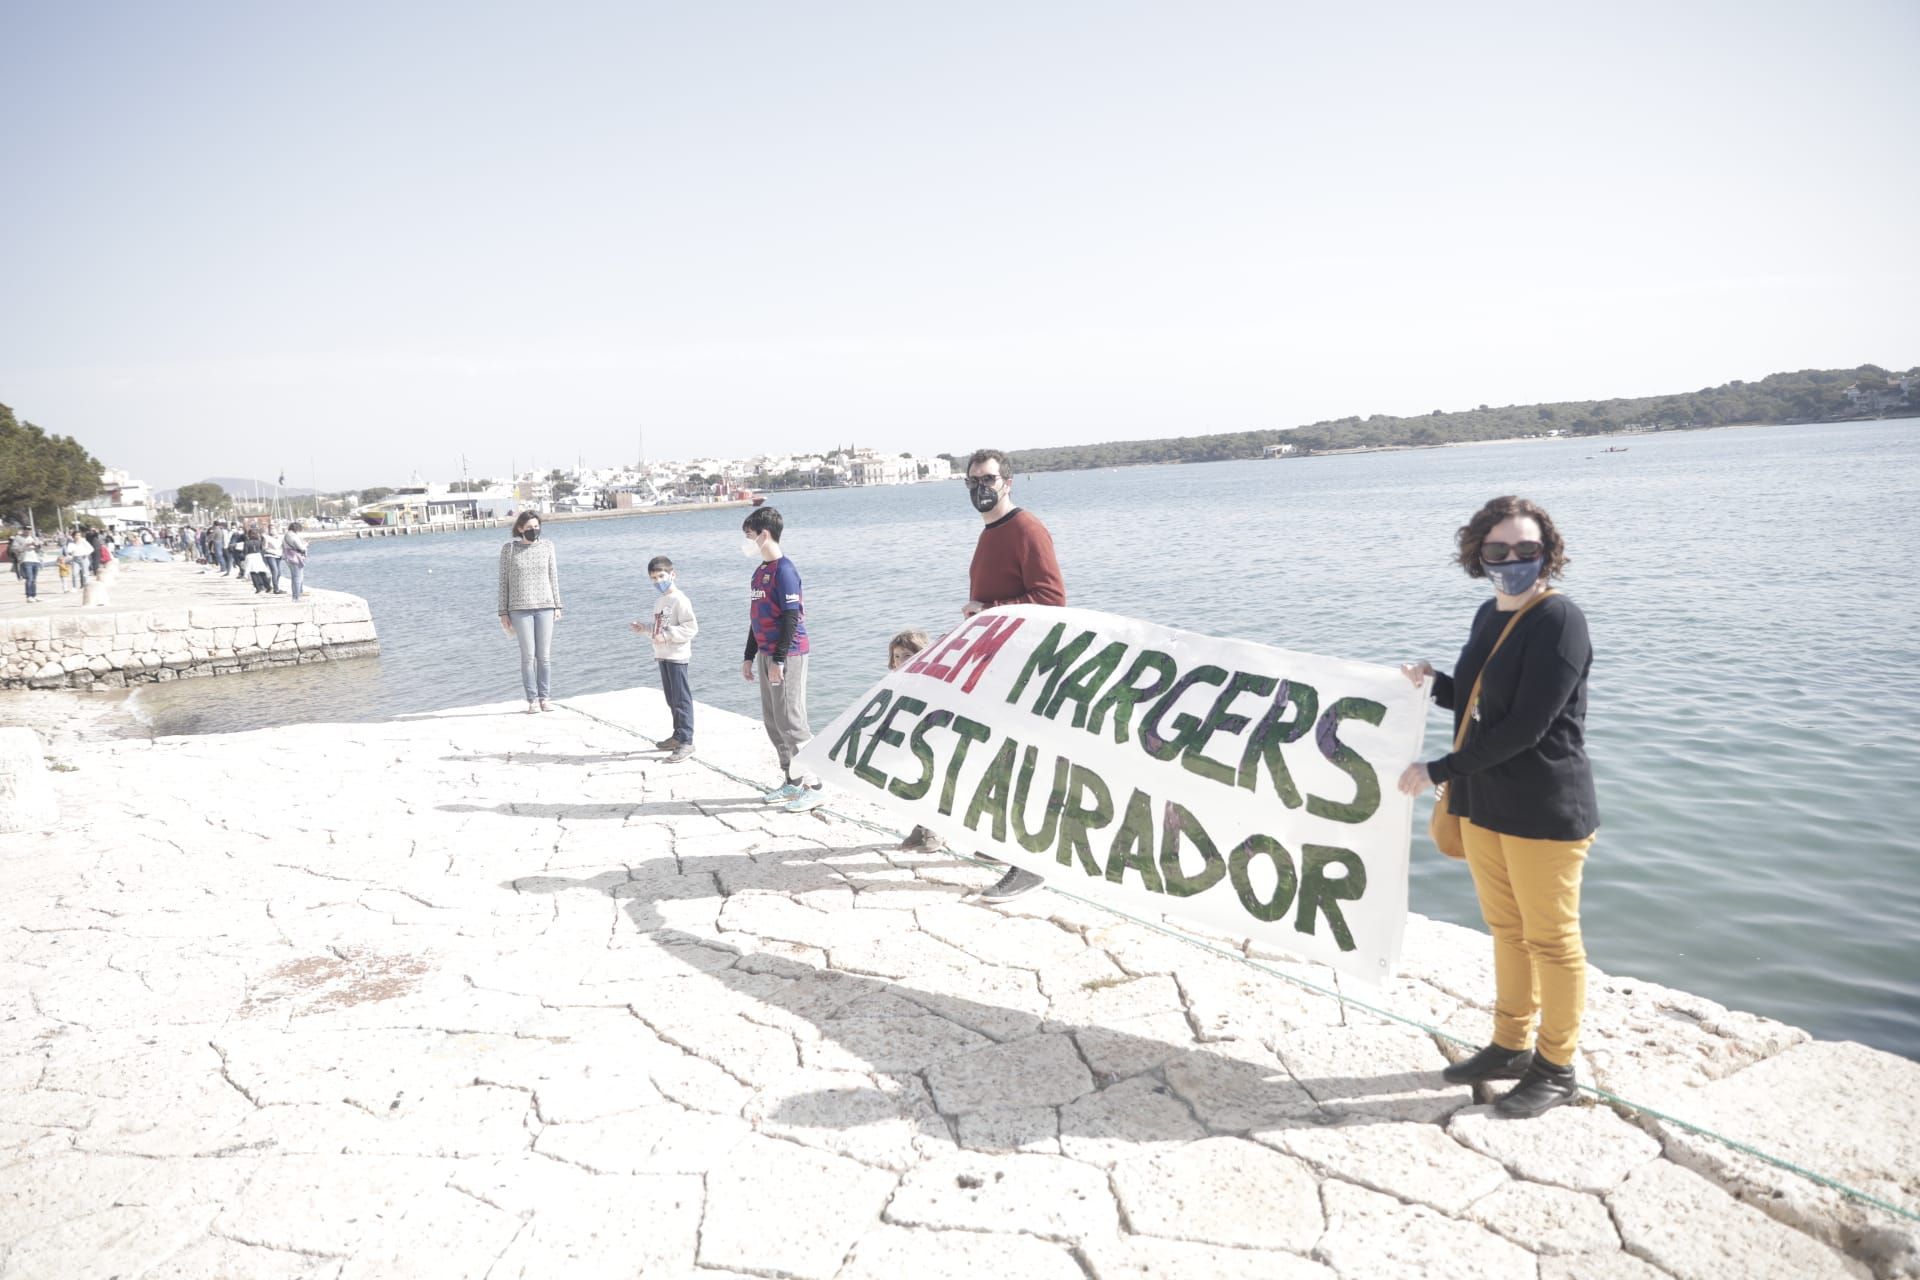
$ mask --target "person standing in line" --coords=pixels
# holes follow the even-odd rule
[[[10,536],[7,543],[8,557],[12,572],[17,579],[25,577],[22,569],[24,544],[27,534],[21,529]]]
[[[265,563],[269,582],[270,593],[277,594],[283,593],[280,583],[282,567],[281,545],[284,532],[276,533],[270,519],[262,528],[262,557]]]
[[[1516,1078],[1519,1083],[1495,1104],[1496,1114],[1528,1119],[1576,1097],[1574,1058],[1584,1008],[1586,968],[1579,904],[1584,863],[1600,826],[1596,790],[1584,739],[1592,650],[1586,618],[1578,607],[1548,585],[1567,565],[1564,542],[1547,513],[1532,501],[1506,495],[1487,502],[1456,534],[1456,562],[1473,578],[1490,580],[1495,594],[1479,607],[1451,677],[1424,661],[1402,664],[1402,671],[1417,688],[1432,680],[1436,702],[1453,712],[1457,748],[1438,760],[1408,764],[1398,781],[1401,792],[1413,796],[1444,782],[1448,810],[1459,817],[1465,856],[1494,946],[1495,1000],[1491,1043],[1441,1073],[1455,1085]]]
[[[28,534],[21,534],[12,541],[12,552],[16,567],[25,584],[25,598],[30,601],[37,599],[37,581],[41,565],[40,541]]]
[[[281,540],[281,553],[287,569],[292,602],[297,603],[302,599],[304,575],[309,546],[308,542],[302,535],[304,524],[298,520],[290,523]]]
[[[517,639],[521,660],[521,672],[528,713],[551,711],[551,652],[554,624],[562,615],[556,552],[551,543],[541,541],[541,520],[538,512],[526,510],[514,521],[514,538],[503,545],[500,557],[498,585],[498,618],[503,631]]]
[[[825,801],[820,778],[808,772],[795,778],[791,770],[794,757],[811,739],[805,703],[805,679],[810,640],[805,624],[802,579],[796,566],[780,549],[784,520],[776,508],[768,506],[754,509],[743,523],[742,553],[759,561],[750,580],[749,627],[741,673],[746,682],[758,679],[764,726],[782,768],[783,783],[764,794],[765,803],[780,805],[787,813],[803,813],[818,807]]]
[[[1033,604],[1060,607],[1067,604],[1066,589],[1049,531],[1039,519],[1013,503],[1013,468],[1006,452],[980,448],[969,457],[966,475],[969,501],[984,522],[970,566],[970,597],[960,612],[968,619],[985,609],[1014,604]],[[984,902],[1006,901],[1044,884],[1043,877],[1010,865],[998,882],[977,896]]]
[[[264,554],[264,538],[258,531],[248,530],[243,545],[243,572],[252,584],[256,594],[269,592]]]
[[[245,577],[247,573],[245,566],[247,532],[244,525],[235,525],[227,541],[228,558],[233,564],[236,577]]]
[[[693,701],[690,689],[689,672],[692,643],[699,627],[689,598],[678,589],[674,566],[668,556],[654,556],[647,566],[652,587],[656,594],[650,624],[636,621],[630,625],[636,633],[650,635],[664,695],[672,717],[672,734],[654,744],[657,748],[669,752],[668,763],[684,761],[693,755]]]
[[[63,546],[63,551],[73,576],[73,585],[84,592],[89,577],[88,548],[81,538],[79,528],[76,526],[67,532],[66,539]]]

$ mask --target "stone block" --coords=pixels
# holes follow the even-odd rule
[[[1613,1190],[1635,1170],[1660,1155],[1659,1143],[1607,1108],[1567,1105],[1523,1123],[1498,1118],[1488,1106],[1465,1107],[1450,1118],[1447,1133],[1466,1146],[1504,1164],[1516,1177],[1601,1195]]]
[[[254,624],[256,611],[250,606],[229,606],[196,606],[190,610],[190,623],[195,630],[212,630]]]
[[[363,643],[377,639],[374,624],[370,621],[349,622],[323,624],[320,628],[324,641],[329,644]]]
[[[1106,1178],[1097,1168],[1059,1156],[961,1151],[923,1163],[907,1173],[885,1211],[886,1220],[894,1224],[960,1231],[1018,1232],[1060,1241],[1109,1236],[1118,1231],[1115,1203]]]
[[[166,633],[186,631],[191,627],[191,611],[187,609],[158,610],[148,615],[150,631],[160,633]]]
[[[992,1107],[1048,1106],[1068,1102],[1093,1089],[1092,1078],[1067,1035],[1036,1035],[1005,1044],[996,1044],[934,1064],[927,1072],[927,1080],[941,1113],[956,1115]]]
[[[1704,1178],[1669,1161],[1656,1160],[1637,1169],[1606,1201],[1627,1250],[1682,1280],[1746,1280],[1758,1276],[1792,1276],[1799,1280],[1822,1280],[1829,1277],[1870,1277],[1873,1273],[1865,1263],[1848,1258],[1736,1200]]]
[[[698,1246],[698,1262],[702,1267],[791,1276],[804,1280],[828,1280],[838,1272],[855,1240],[880,1226],[880,1212],[895,1188],[896,1175],[869,1168],[847,1158],[753,1135],[734,1148],[722,1165],[707,1175],[707,1204]]]
[[[1540,1255],[1604,1254],[1620,1250],[1620,1238],[1602,1201],[1594,1196],[1533,1182],[1513,1181],[1470,1206],[1468,1216],[1506,1238]]]
[[[1328,1228],[1314,1252],[1343,1276],[1417,1276],[1425,1280],[1536,1280],[1539,1266],[1533,1254],[1475,1223],[1448,1217],[1424,1206],[1406,1204],[1376,1191],[1332,1180],[1324,1187]]]
[[[145,612],[128,611],[114,615],[115,632],[120,635],[144,635],[151,630],[151,615]]]
[[[1466,1147],[1435,1125],[1410,1122],[1375,1123],[1363,1117],[1335,1127],[1294,1127],[1256,1132],[1253,1137],[1308,1162],[1321,1172],[1366,1186],[1399,1199],[1427,1205],[1450,1216],[1457,1216],[1472,1203],[1506,1185],[1510,1178],[1501,1163]]]
[[[1110,1179],[1130,1227],[1138,1234],[1238,1248],[1281,1249],[1304,1254],[1318,1242],[1325,1224],[1316,1179],[1302,1162],[1257,1144],[1237,1138],[1221,1137],[1192,1143],[1176,1150],[1123,1162],[1114,1168]]]

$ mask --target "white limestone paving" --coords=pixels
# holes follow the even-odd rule
[[[805,816],[769,810],[737,775],[768,779],[772,756],[756,722],[701,706],[698,758],[671,766],[647,744],[669,725],[657,693],[642,690],[575,699],[542,716],[510,706],[197,738],[103,739],[41,723],[59,822],[0,838],[0,1277],[968,1277],[1600,1278],[1914,1275],[1915,1224],[1673,1126],[1589,1103],[1510,1123],[1437,1075],[1451,1051],[1431,1035],[1049,890],[994,908],[964,900],[996,874],[952,855],[907,854],[855,818],[894,825],[846,796]],[[1920,1209],[1920,1065],[1655,986],[1594,973],[1582,1077],[1913,1210]],[[1493,988],[1482,934],[1414,919],[1401,979],[1370,999],[1477,1045]],[[1334,974],[1228,940],[1205,940],[1332,991]]]

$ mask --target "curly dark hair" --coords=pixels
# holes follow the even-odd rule
[[[1456,534],[1457,553],[1454,559],[1470,577],[1483,578],[1487,575],[1481,560],[1482,543],[1493,528],[1509,517],[1530,517],[1539,524],[1545,560],[1541,575],[1544,580],[1560,577],[1569,561],[1563,540],[1548,513],[1536,503],[1520,497],[1509,495],[1489,499]]]

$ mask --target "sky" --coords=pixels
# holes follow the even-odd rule
[[[1920,364],[1920,6],[1911,2],[1600,4],[1001,3],[108,4],[0,1],[0,404],[162,488],[212,475],[256,475],[329,490],[553,466],[863,446],[922,454],[1286,427],[1343,416],[1685,391],[1786,369]]]

